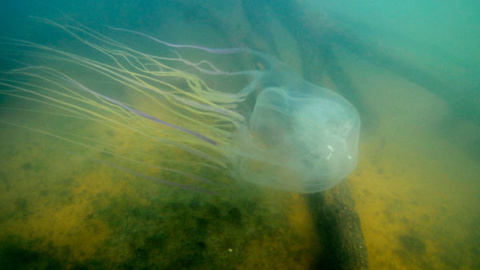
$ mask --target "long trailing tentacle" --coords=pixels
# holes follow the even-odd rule
[[[206,160],[205,166],[211,166],[206,163],[212,161],[212,168],[221,168],[226,166],[222,156],[225,150],[218,146],[231,144],[232,132],[246,120],[241,114],[229,108],[235,106],[244,98],[234,94],[226,94],[212,89],[197,76],[170,67],[161,61],[176,61],[193,66],[206,65],[219,74],[232,75],[222,71],[206,60],[198,63],[192,63],[177,54],[177,58],[164,58],[143,53],[132,49],[123,44],[82,26],[63,26],[48,20],[42,21],[59,27],[86,45],[107,57],[108,61],[97,60],[32,42],[9,39],[1,39],[0,44],[17,48],[18,52],[49,61],[73,64],[102,76],[109,81],[137,92],[154,104],[158,104],[166,112],[183,119],[180,125],[167,122],[148,112],[99,92],[76,80],[54,66],[44,65],[33,66],[16,61],[24,66],[4,73],[6,78],[0,78],[0,84],[3,88],[0,94],[43,104],[64,111],[51,113],[64,117],[82,119],[96,122],[110,128],[121,130],[128,129],[147,138],[176,147]],[[179,131],[180,135],[163,138],[162,131],[157,131],[137,120],[136,115]],[[22,125],[17,125],[58,139],[62,139],[89,148],[97,148],[44,130]],[[187,177],[209,184],[208,180],[183,171],[160,166],[153,167]],[[143,163],[137,160],[108,152],[121,159],[134,163]],[[241,50],[211,50],[210,53],[235,53]],[[175,80],[183,80],[187,87],[183,88],[174,84]],[[158,180],[164,183],[187,188],[181,184]],[[139,173],[123,168],[131,173],[141,176]],[[184,48],[199,49],[201,47],[191,46]],[[32,78],[39,82],[29,82]],[[2,120],[2,124],[12,124],[6,122]],[[205,136],[199,132],[207,132]],[[200,140],[194,140],[190,135]]]

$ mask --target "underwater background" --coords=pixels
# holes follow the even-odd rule
[[[29,41],[81,55],[88,53],[84,46],[60,29],[39,22],[37,18],[45,18],[62,24],[72,20],[154,55],[164,56],[171,52],[148,44],[137,35],[116,32],[106,26],[138,31],[174,44],[188,44],[213,48],[249,48],[276,57],[306,81],[335,91],[351,102],[358,110],[362,122],[357,168],[338,186],[320,193],[328,199],[346,188],[357,216],[369,262],[362,267],[373,269],[480,269],[480,75],[480,3],[472,0],[451,1],[413,0],[392,2],[339,0],[317,1],[274,0],[84,1],[21,1],[5,0],[0,3],[0,37]],[[46,113],[45,104],[33,104],[4,94],[9,88],[1,84],[0,107],[0,264],[5,269],[336,269],[334,262],[321,262],[332,247],[316,227],[318,217],[307,195],[279,190],[232,179],[228,170],[208,170],[191,166],[191,157],[176,149],[139,138],[134,132],[115,130],[93,121],[72,121]],[[120,156],[151,164],[174,164],[183,170],[206,177],[219,185],[206,192],[203,186],[188,189],[160,183],[158,179],[184,183],[181,175],[130,162]],[[42,65],[20,49],[12,50],[2,38],[0,56],[1,79],[16,80],[7,71],[18,67],[18,62]],[[117,89],[93,78],[81,68],[67,65],[69,71],[129,103],[156,110],[135,94],[118,94]],[[224,67],[262,67],[260,63],[214,56],[214,60]],[[218,83],[226,92],[233,92],[241,82],[227,80]],[[181,56],[196,59],[197,55],[186,52]]]

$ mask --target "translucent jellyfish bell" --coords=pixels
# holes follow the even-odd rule
[[[358,114],[353,106],[342,97],[327,89],[315,86],[292,76],[283,76],[281,80],[287,83],[282,86],[268,87],[259,94],[247,126],[239,130],[238,138],[239,155],[234,164],[235,171],[242,180],[265,186],[294,192],[309,193],[321,191],[332,187],[348,176],[356,166],[358,154],[358,141],[360,129],[360,122]]]

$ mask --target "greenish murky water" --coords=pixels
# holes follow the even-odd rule
[[[479,269],[480,183],[480,111],[478,85],[479,42],[475,35],[480,29],[480,5],[474,1],[440,3],[431,1],[392,3],[357,1],[243,1],[100,1],[72,2],[50,1],[46,3],[5,1],[1,3],[0,34],[67,51],[105,63],[110,60],[90,51],[76,39],[54,27],[40,23],[28,15],[51,19],[64,25],[69,25],[67,16],[143,52],[161,57],[171,57],[171,50],[154,46],[134,35],[105,28],[104,24],[143,32],[169,42],[219,48],[247,47],[275,56],[308,81],[336,91],[355,105],[362,120],[359,161],[356,170],[345,180],[358,213],[371,269]],[[7,71],[25,65],[50,65],[55,59],[40,60],[29,55],[24,47],[12,46],[10,39],[0,39],[0,63],[2,84],[0,90],[0,264],[7,269],[312,269],[316,261],[330,246],[319,236],[305,195],[274,190],[234,179],[228,169],[213,169],[198,165],[202,160],[177,147],[141,137],[138,132],[80,117],[66,117],[61,109],[6,94],[19,79]],[[54,67],[69,74],[96,90],[148,111],[160,113],[168,120],[178,119],[175,113],[146,100],[127,86],[97,77],[85,67],[56,62]],[[265,70],[265,66],[254,58],[239,58],[214,55],[210,60],[223,68],[243,67]],[[212,86],[233,94],[243,80],[205,79]],[[208,184],[159,167],[187,171],[213,182]],[[156,125],[139,121],[135,124],[147,134],[155,133]],[[202,55],[180,50],[182,58],[200,62]],[[130,119],[110,112],[108,118],[123,121]],[[32,76],[28,81],[38,89],[43,86]],[[161,181],[186,184],[188,188],[172,186]],[[253,100],[247,100],[240,110],[247,111]],[[166,131],[168,140],[178,139]],[[334,188],[324,194],[335,194],[338,190]]]

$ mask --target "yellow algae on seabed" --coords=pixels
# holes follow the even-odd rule
[[[247,251],[244,259],[244,263],[235,269],[307,269],[312,263],[317,255],[321,253],[321,239],[318,238],[317,234],[308,205],[303,195],[299,194],[270,191],[265,191],[265,202],[274,214],[277,208],[277,215],[286,215],[288,222],[284,228],[280,228],[275,234],[261,233],[262,236],[250,242],[246,249]],[[273,222],[275,219],[275,213],[272,218]]]
[[[0,156],[3,166],[1,171],[4,178],[0,190],[1,213],[0,236],[4,245],[48,257],[63,266],[91,266],[90,261],[105,266],[132,265],[136,267],[158,265],[180,266],[178,260],[188,258],[201,269],[221,268],[234,265],[240,269],[252,269],[259,265],[263,269],[278,269],[284,267],[291,269],[305,269],[319,252],[320,247],[306,202],[301,195],[272,190],[245,183],[231,183],[230,191],[234,190],[234,194],[229,193],[213,196],[169,186],[151,180],[140,178],[97,161],[99,153],[75,147],[70,144],[20,129],[6,127],[0,135]],[[145,149],[144,153],[148,153],[153,145],[143,145],[128,134],[110,134],[117,153],[128,153],[133,149]],[[94,125],[81,128],[90,132],[98,130]],[[146,159],[152,162],[161,157],[150,155]],[[115,157],[101,156],[106,161],[116,161]],[[98,131],[99,136],[107,136]],[[173,151],[168,155],[177,155]],[[219,183],[228,182],[220,179]],[[226,177],[221,175],[211,177]]]
[[[8,212],[2,211],[4,215],[10,213],[12,218],[2,217],[1,233],[2,237],[12,237],[33,241],[41,239],[46,240],[44,244],[34,247],[38,251],[47,250],[52,247],[69,250],[73,260],[82,261],[92,256],[110,233],[108,228],[104,222],[92,217],[93,211],[91,198],[86,194],[75,190],[82,188],[76,185],[86,185],[91,181],[98,183],[105,183],[106,178],[99,172],[81,177],[77,177],[67,174],[71,162],[61,162],[57,156],[52,155],[52,148],[44,147],[50,143],[41,137],[34,138],[27,134],[17,133],[7,141],[17,144],[24,143],[23,147],[16,145],[14,149],[18,152],[13,155],[5,152],[1,155],[2,159],[12,157],[16,162],[2,160],[4,181],[8,181],[9,185],[1,190],[3,208],[10,208]],[[13,151],[11,146],[3,145],[3,151]],[[4,130],[3,135],[12,135],[11,130]],[[19,164],[23,164],[20,169],[16,169]]]
[[[366,100],[372,99],[380,119],[379,127],[375,134],[370,133],[362,140],[358,167],[348,179],[360,218],[365,241],[367,246],[370,269],[478,269],[478,247],[480,239],[478,233],[480,222],[480,202],[478,177],[480,170],[478,162],[456,144],[454,140],[437,131],[446,113],[441,101],[423,89],[395,76],[376,69],[376,80],[362,81],[367,77],[368,67],[354,73],[358,84],[372,92],[366,94]],[[456,134],[462,140],[466,134]]]

